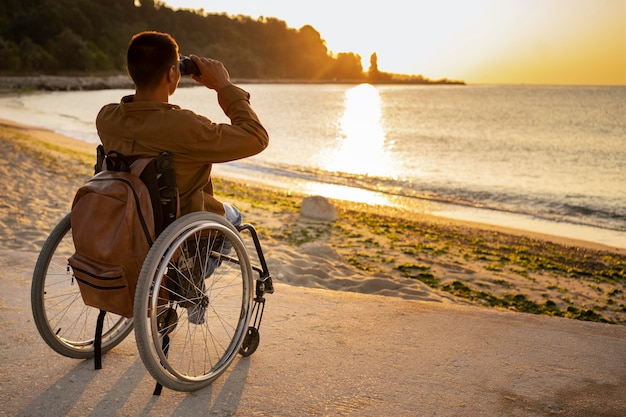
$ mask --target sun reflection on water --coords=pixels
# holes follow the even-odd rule
[[[374,86],[367,84],[362,84],[346,91],[345,110],[340,120],[341,136],[337,138],[337,147],[328,151],[324,167],[328,171],[387,177],[395,177],[394,166],[389,153],[385,130],[382,121],[381,99],[378,91]]]
[[[302,185],[302,189],[306,194],[313,195],[318,195],[333,199],[373,205],[388,206],[392,204],[390,197],[383,194],[358,188],[338,185],[334,184],[316,183],[308,183]]]

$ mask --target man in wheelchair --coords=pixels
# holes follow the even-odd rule
[[[177,43],[169,34],[156,32],[142,32],[132,37],[127,50],[127,70],[136,87],[135,94],[123,97],[119,103],[105,105],[100,111],[96,120],[97,130],[106,154],[113,150],[129,157],[151,157],[166,152],[171,153],[179,195],[181,216],[196,211],[210,211],[223,216],[236,227],[242,223],[241,213],[233,205],[220,202],[214,197],[211,176],[212,164],[245,158],[259,153],[268,146],[269,139],[268,134],[249,102],[250,94],[232,83],[228,72],[220,61],[193,55],[181,59]],[[196,82],[217,92],[218,103],[230,120],[231,124],[215,123],[206,117],[169,103],[169,97],[176,91],[182,73],[190,73]],[[203,321],[202,314],[192,313],[189,318],[197,317],[198,324]]]
[[[56,225],[44,243],[33,272],[31,302],[34,321],[43,340],[59,354],[76,359],[94,358],[95,369],[100,369],[102,354],[117,346],[134,329],[139,354],[147,369],[157,382],[154,393],[158,396],[163,386],[180,391],[194,391],[210,384],[226,370],[237,354],[249,357],[259,346],[259,331],[265,304],[264,294],[273,294],[273,285],[256,231],[251,224],[242,223],[241,214],[237,209],[214,198],[211,177],[212,164],[244,158],[260,152],[268,146],[268,135],[249,103],[249,94],[231,83],[228,73],[221,62],[195,56],[179,59],[177,43],[168,34],[144,32],[133,37],[128,47],[128,71],[136,85],[135,94],[122,98],[121,103],[103,106],[95,122],[103,145],[98,147],[97,173],[77,191],[71,211]],[[232,123],[217,124],[202,116],[168,103],[180,80],[181,68],[200,84],[217,91],[218,102]],[[241,236],[243,230],[250,234],[257,255],[253,261]],[[179,208],[173,203],[178,192]]]

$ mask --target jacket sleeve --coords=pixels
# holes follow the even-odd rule
[[[269,136],[250,104],[249,99],[250,95],[244,90],[236,86],[232,85],[218,91],[218,101],[224,112],[231,120],[231,124],[215,124],[204,118],[200,125],[200,130],[197,144],[199,153],[209,152],[211,162],[220,163],[245,158],[257,154],[265,149],[269,143]]]

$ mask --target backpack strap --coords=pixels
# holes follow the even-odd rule
[[[157,232],[157,236],[175,220],[180,216],[179,197],[173,161],[171,155],[167,152],[163,152],[158,157],[154,158],[153,163],[158,189],[158,209],[160,221],[156,228]]]
[[[138,158],[130,163],[129,167],[129,171],[139,177],[141,177],[141,173],[143,172],[146,167],[153,159],[145,156],[144,158]],[[130,161],[124,157],[122,163],[124,164]]]
[[[94,366],[96,370],[102,369],[102,349],[101,351],[102,343],[102,336],[104,320],[106,314],[106,310],[100,310],[97,321],[96,326],[94,341]]]
[[[116,151],[113,150],[108,152],[106,157],[107,163],[107,167],[109,170],[127,172],[131,172],[131,166],[135,160],[124,155]]]
[[[103,170],[106,169],[105,160],[106,160],[106,156],[103,145],[101,144],[97,146],[96,153],[97,158],[96,159],[96,163],[94,167],[94,175],[97,174]]]
[[[94,175],[105,170],[117,171],[130,172],[130,168],[134,160],[114,150],[105,153],[104,146],[101,144],[97,146],[96,153],[97,157],[95,166],[94,167]]]

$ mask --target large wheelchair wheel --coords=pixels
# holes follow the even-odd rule
[[[68,214],[54,228],[44,244],[37,260],[33,275],[31,291],[31,305],[34,321],[41,336],[48,345],[58,353],[67,357],[82,359],[94,357],[94,337],[99,310],[84,304],[68,260],[75,251],[71,231],[70,215]],[[106,352],[121,342],[133,329],[133,320],[109,312],[105,319],[102,335],[102,352]]]
[[[134,310],[136,340],[141,358],[150,374],[164,386],[177,391],[191,391],[199,389],[211,383],[225,371],[235,358],[248,331],[253,297],[253,280],[251,263],[245,246],[237,230],[224,218],[208,212],[195,212],[179,218],[162,233],[152,247],[143,265],[136,290]]]

